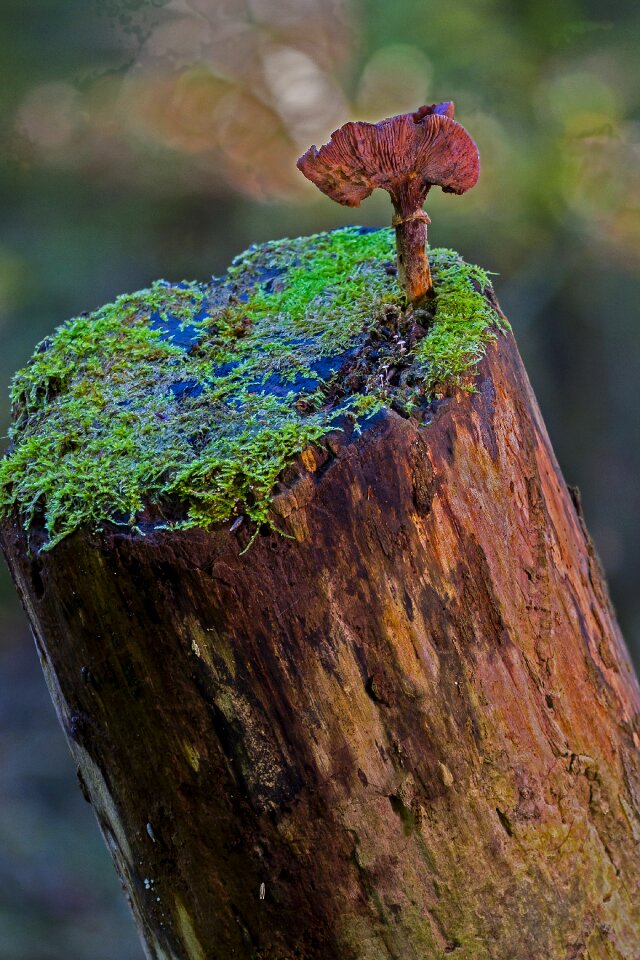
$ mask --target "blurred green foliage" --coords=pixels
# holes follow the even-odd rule
[[[432,243],[458,249],[466,259],[499,273],[495,287],[514,328],[566,478],[582,488],[587,522],[601,553],[625,635],[640,655],[640,609],[636,586],[640,572],[640,430],[635,391],[640,373],[640,10],[636,0],[457,0],[456,4],[424,0],[76,0],[4,0],[0,15],[3,82],[0,86],[0,201],[3,217],[0,253],[0,383],[6,385],[39,340],[63,319],[150,284],[156,277],[205,279],[252,242],[310,233],[348,223],[388,225],[390,213],[387,196],[372,197],[359,212],[341,208],[320,195],[295,170],[295,158],[312,142],[319,144],[345,119],[377,119],[433,101],[455,99],[458,117],[478,142],[483,162],[480,185],[463,198],[429,195]],[[6,575],[0,591],[0,635],[6,649],[22,630]],[[8,426],[7,390],[0,405],[0,432]],[[51,944],[29,959],[61,956]],[[89,956],[68,949],[65,958]]]

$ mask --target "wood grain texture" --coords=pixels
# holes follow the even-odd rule
[[[512,336],[500,336],[480,365],[476,395],[460,393],[432,405],[426,425],[386,411],[359,436],[335,433],[322,448],[307,451],[284,479],[274,505],[278,524],[293,540],[271,532],[240,556],[248,530],[75,533],[49,553],[28,556],[25,534],[5,522],[1,541],[35,633],[41,661],[76,763],[136,915],[148,956],[157,960],[362,960],[639,958],[640,948],[640,693],[576,499],[564,484]]]

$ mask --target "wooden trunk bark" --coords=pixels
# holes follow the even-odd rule
[[[566,489],[512,337],[501,336],[480,365],[476,395],[462,393],[433,404],[430,422],[421,426],[392,412],[380,414],[361,435],[333,435],[325,448],[306,452],[275,500],[279,524],[294,540],[271,532],[240,556],[247,530],[75,533],[49,553],[29,557],[23,530],[5,522],[2,544],[32,624],[43,668],[76,761],[80,782],[95,811],[137,919],[148,956],[157,960],[363,960],[632,958],[640,957],[640,695],[575,494]]]

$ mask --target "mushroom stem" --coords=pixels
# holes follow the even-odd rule
[[[333,133],[331,139],[319,149],[314,144],[296,162],[302,173],[324,193],[345,206],[356,207],[377,188],[387,190],[393,203],[399,280],[410,304],[419,305],[434,296],[427,251],[427,226],[431,221],[422,208],[430,189],[437,185],[445,192],[461,195],[476,184],[479,174],[479,157],[477,147],[465,129],[454,120],[454,104],[449,101],[420,107],[417,111],[388,118],[376,124],[349,121]]]
[[[417,306],[433,296],[433,284],[427,252],[427,228],[431,218],[421,209],[405,217],[397,213],[391,222],[395,229],[398,272],[398,278],[409,303]]]

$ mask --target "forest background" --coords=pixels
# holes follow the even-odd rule
[[[430,102],[453,98],[459,118],[479,144],[482,161],[481,183],[462,199],[429,196],[430,239],[493,271],[499,299],[513,326],[566,479],[581,488],[587,522],[601,556],[625,637],[640,662],[640,317],[640,6],[633,0],[454,0],[88,0],[3,0],[0,9],[0,436],[9,423],[8,382],[39,341],[65,319],[157,279],[202,279],[223,272],[232,258],[253,242],[310,233],[348,223],[389,224],[387,195],[374,196],[360,211],[341,208],[320,195],[295,169],[296,156],[348,119],[376,120]],[[7,571],[1,567],[0,589],[0,960],[142,960],[142,951],[89,807],[84,804]]]

